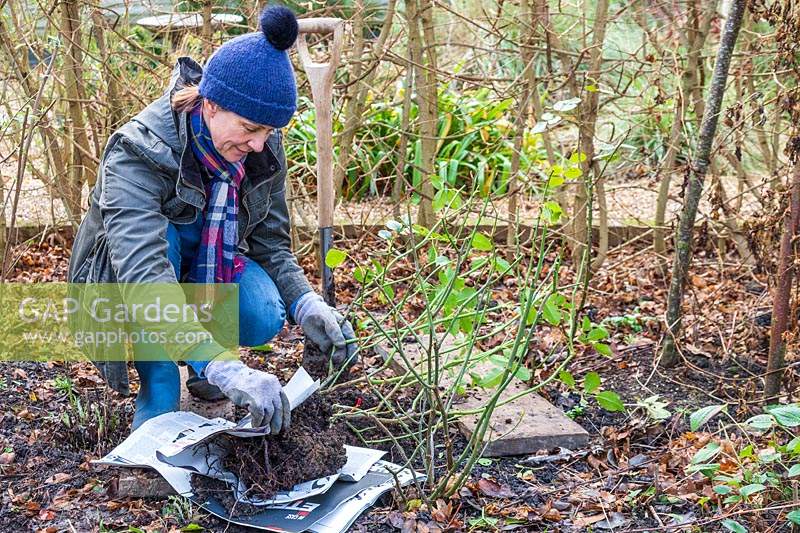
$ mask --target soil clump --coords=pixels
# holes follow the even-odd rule
[[[313,343],[306,338],[304,342],[304,346],[302,364],[303,367],[313,379],[318,379],[324,382],[328,376],[329,366],[329,356],[325,354]]]
[[[223,461],[224,467],[238,477],[248,489],[248,496],[266,499],[272,498],[277,492],[290,489],[296,484],[334,474],[344,465],[346,459],[344,430],[337,425],[331,426],[332,405],[324,398],[316,393],[292,412],[292,420],[289,430],[278,435],[250,438],[240,438],[224,435],[217,438],[229,451]],[[220,498],[218,485],[200,482],[196,488],[210,490],[225,504],[227,499]],[[246,508],[241,503],[236,506],[246,513]],[[231,496],[229,503],[235,503]]]

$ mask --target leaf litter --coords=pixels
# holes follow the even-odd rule
[[[714,256],[697,253],[684,320],[687,334],[683,366],[667,373],[653,365],[667,286],[649,253],[634,254],[621,250],[609,257],[610,268],[599,271],[590,288],[598,296],[587,311],[595,322],[635,315],[638,329],[623,323],[611,331],[612,357],[583,352],[568,369],[578,382],[589,372],[598,372],[605,390],[614,390],[628,407],[656,396],[656,406],[670,412],[656,421],[644,407],[611,414],[557,380],[540,392],[568,412],[594,436],[589,450],[544,450],[532,458],[501,458],[475,467],[466,486],[450,500],[440,500],[430,510],[425,504],[408,506],[409,496],[387,500],[357,521],[352,531],[548,530],[578,531],[587,527],[617,531],[685,526],[722,531],[729,512],[736,512],[735,521],[757,531],[758,525],[786,514],[791,508],[767,505],[770,488],[753,487],[749,499],[717,511],[725,496],[712,490],[715,484],[698,469],[697,454],[711,445],[715,467],[724,475],[737,476],[755,460],[739,456],[749,446],[764,456],[786,439],[771,444],[769,433],[752,433],[737,425],[719,433],[720,424],[767,413],[758,411],[749,400],[758,392],[766,361],[767,332],[760,318],[769,301],[764,278],[756,274],[757,283],[743,280],[735,266],[720,267]],[[88,461],[100,456],[124,438],[132,412],[132,400],[108,391],[92,365],[85,363],[60,364],[2,363],[2,422],[0,436],[0,472],[5,484],[0,522],[2,530],[91,529],[101,522],[110,526],[180,528],[194,522],[213,529],[218,522],[193,510],[185,517],[163,500],[114,501],[109,492],[116,475],[113,470],[88,468]],[[63,281],[70,244],[45,242],[14,253],[21,258],[11,277],[12,281]],[[274,342],[272,353],[242,352],[249,363],[285,377],[301,362],[302,348],[295,330],[287,329]],[[559,358],[545,358],[561,340],[557,331],[545,328],[531,348],[529,363],[537,380],[558,366]],[[76,416],[76,397],[85,405],[105,405],[88,424],[64,425],[64,418]],[[359,288],[343,270],[335,270],[340,298],[346,306]],[[343,243],[351,257],[365,259],[371,246],[368,237]],[[511,298],[516,289],[512,278],[493,292],[495,298]],[[311,275],[315,270],[312,257],[301,261]],[[789,391],[797,381],[796,374],[786,376]],[[72,400],[64,388],[63,379],[71,380]],[[688,415],[704,407],[710,408],[690,420]],[[365,366],[378,361],[366,352]],[[377,298],[369,304],[378,311],[382,304]],[[411,272],[411,265],[401,263],[396,268]]]

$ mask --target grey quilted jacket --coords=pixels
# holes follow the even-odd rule
[[[104,151],[96,184],[90,196],[90,207],[78,230],[71,257],[68,278],[71,283],[173,283],[177,282],[173,268],[168,259],[166,234],[168,223],[191,224],[202,211],[206,201],[200,167],[187,143],[188,113],[175,113],[170,106],[170,95],[188,84],[199,84],[203,69],[191,58],[180,58],[173,71],[168,90],[111,136]],[[285,197],[286,162],[279,131],[270,136],[263,152],[249,154],[245,161],[246,176],[240,187],[239,234],[239,251],[262,266],[275,282],[287,307],[311,287],[290,249],[289,220]],[[117,391],[128,394],[127,366],[121,362],[96,362],[108,384]]]

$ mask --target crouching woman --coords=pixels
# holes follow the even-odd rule
[[[75,283],[149,284],[156,283],[239,283],[239,343],[248,346],[262,345],[278,333],[287,318],[301,325],[308,340],[312,341],[338,365],[354,360],[353,327],[313,291],[290,249],[289,220],[285,197],[286,166],[281,132],[296,110],[296,83],[287,51],[296,39],[298,28],[294,15],[284,7],[269,7],[261,14],[261,32],[239,36],[221,45],[204,69],[188,57],[179,59],[166,92],[112,135],[104,151],[97,181],[90,198],[90,207],[77,232],[70,263],[69,282]],[[134,343],[133,356],[139,382],[133,428],[158,415],[178,409],[180,385],[177,361],[189,366],[188,390],[194,395],[209,400],[226,397],[251,411],[254,426],[270,425],[275,433],[289,425],[289,407],[276,376],[250,368],[216,342],[203,342],[169,353],[170,345]],[[125,362],[96,362],[109,386],[127,395],[129,385]]]

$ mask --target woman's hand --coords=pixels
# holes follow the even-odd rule
[[[321,296],[313,292],[309,292],[301,296],[295,308],[294,315],[295,321],[300,324],[307,339],[314,343],[323,353],[330,356],[335,367],[350,366],[357,362],[357,350],[355,342],[356,337],[352,325],[337,311],[325,303]]]
[[[225,352],[211,361],[205,368],[204,373],[210,384],[215,385],[236,405],[242,407],[247,407],[252,417],[252,427],[270,426],[272,435],[289,428],[291,414],[289,402],[283,391],[280,383],[275,376],[249,367],[237,359],[228,352]]]

